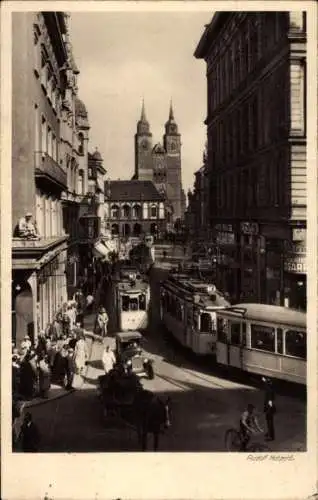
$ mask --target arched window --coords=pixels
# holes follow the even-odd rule
[[[151,218],[155,218],[157,217],[158,209],[157,211],[157,206],[155,205],[151,205],[150,212],[150,216]]]
[[[133,204],[132,212],[133,218],[135,218],[140,219],[141,217],[141,206],[137,204],[135,204],[134,206]]]
[[[130,216],[131,210],[129,205],[127,204],[126,203],[123,207],[122,212],[124,218],[129,218]]]
[[[84,137],[82,133],[79,133],[78,137],[79,141],[79,150],[78,148],[79,154],[84,154]]]
[[[117,219],[118,217],[119,219],[119,206],[115,204],[111,206],[111,218]]]
[[[119,233],[119,228],[118,224],[112,224],[111,229],[112,235],[118,235]]]

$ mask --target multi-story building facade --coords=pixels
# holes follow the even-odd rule
[[[135,135],[135,171],[133,179],[138,180],[152,181],[158,190],[166,198],[166,219],[173,229],[173,223],[178,219],[183,219],[185,207],[185,195],[182,188],[181,169],[181,136],[178,130],[178,126],[175,120],[172,104],[170,106],[169,118],[165,125],[165,133],[163,137],[163,144],[158,143],[153,146],[152,137],[149,123],[146,117],[144,102],[143,104],[140,119],[137,124],[137,132]]]
[[[157,235],[166,231],[165,204],[165,199],[163,195],[159,193],[152,181],[148,180],[141,181],[137,180],[119,180],[105,182],[105,193],[104,214],[105,228],[112,233],[113,236],[128,237],[139,237],[145,234],[149,234]]]
[[[218,274],[218,286],[229,293],[235,300],[252,300],[277,303],[304,308],[306,303],[306,128],[306,18],[303,12],[229,12],[216,14],[207,26],[195,51],[195,57],[204,59],[207,65],[208,108],[206,121],[208,142],[209,213],[214,246],[219,249]]]
[[[207,161],[206,152],[203,155],[203,166],[194,173],[195,180],[194,181],[193,192],[189,191],[188,196],[189,201],[187,211],[188,233],[190,234],[194,244],[198,244],[202,241],[206,243],[208,238],[207,230],[208,226],[208,192]]]
[[[13,232],[12,249],[12,305],[13,337],[18,343],[26,333],[33,338],[51,322],[58,309],[68,297],[67,288],[68,237],[67,219],[71,221],[73,217],[68,215],[70,208],[64,208],[78,192],[79,178],[83,178],[82,185],[87,184],[87,169],[84,164],[80,169],[81,142],[80,133],[87,129],[77,128],[75,113],[77,67],[74,63],[70,47],[66,15],[61,12],[22,12],[13,14],[12,27],[13,31],[12,62],[13,73],[12,88],[12,225]],[[26,228],[26,222],[32,233],[30,238],[22,228]]]

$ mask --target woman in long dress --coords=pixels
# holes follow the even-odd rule
[[[74,353],[74,361],[76,369],[77,374],[81,374],[85,366],[85,362],[87,361],[88,357],[87,347],[85,342],[84,335],[81,335],[75,346]]]

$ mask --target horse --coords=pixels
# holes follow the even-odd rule
[[[153,447],[154,451],[157,451],[159,446],[159,436],[162,431],[169,428],[171,425],[171,411],[170,398],[163,399],[152,392],[147,390],[141,390],[136,396],[134,401],[135,411],[136,425],[139,441],[142,451],[146,451],[148,442],[148,434],[153,434]]]
[[[159,436],[163,429],[168,429],[171,425],[171,413],[170,398],[162,399],[151,391],[143,389],[138,379],[139,384],[133,381],[135,377],[131,377],[130,396],[125,390],[124,394],[120,389],[118,394],[119,401],[115,402],[107,386],[111,379],[112,375],[113,374],[100,377],[101,397],[107,414],[114,414],[131,425],[137,430],[138,440],[142,451],[146,451],[148,442],[148,434],[153,434],[153,445],[154,451],[157,451],[159,446]],[[127,402],[127,395],[129,397]]]

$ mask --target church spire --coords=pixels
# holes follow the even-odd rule
[[[140,121],[143,122],[147,122],[145,110],[145,106],[144,99],[143,97],[142,102],[141,116]]]
[[[178,128],[177,124],[175,120],[172,102],[172,98],[170,101],[169,116],[168,120],[165,125],[165,131],[166,135],[173,135],[177,134],[178,136]]]
[[[141,114],[140,119],[137,124],[137,134],[140,135],[147,135],[151,136],[150,130],[150,126],[148,121],[146,117],[145,107],[144,98],[142,99],[142,103]]]
[[[172,102],[172,98],[170,101],[169,119],[169,121],[174,121],[174,116]]]

